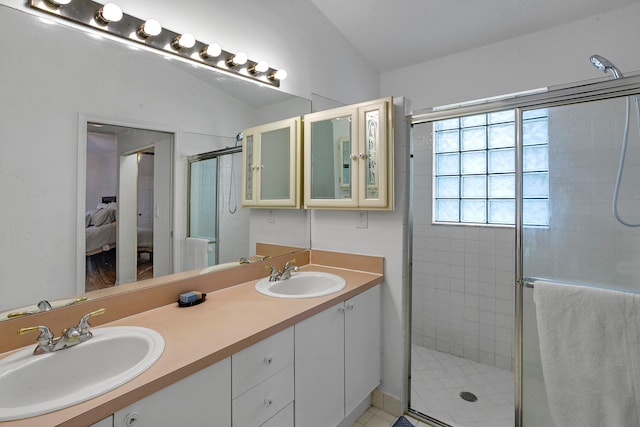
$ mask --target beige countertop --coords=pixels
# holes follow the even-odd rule
[[[165,387],[311,316],[383,282],[382,260],[372,272],[315,264],[305,265],[301,270],[330,272],[342,276],[347,282],[346,288],[337,293],[322,297],[302,299],[284,299],[271,297],[260,294],[254,288],[256,279],[208,293],[206,301],[199,305],[182,309],[176,304],[170,304],[112,321],[100,326],[140,326],[150,328],[160,333],[165,338],[165,349],[159,360],[149,369],[131,381],[101,396],[71,407],[47,414],[22,420],[0,423],[4,426],[72,426],[89,425]],[[0,358],[5,357],[8,353],[0,354]]]

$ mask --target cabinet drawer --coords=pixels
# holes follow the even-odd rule
[[[294,403],[292,402],[265,423],[260,426],[262,427],[294,427]]]
[[[232,356],[232,397],[235,398],[244,393],[251,388],[293,363],[294,354],[293,347],[293,326],[279,333],[249,347],[237,353]]]
[[[248,427],[259,426],[271,418],[286,406],[292,402],[294,397],[293,384],[293,365],[289,365],[288,367],[270,378],[264,381],[232,401],[232,418],[234,427]]]

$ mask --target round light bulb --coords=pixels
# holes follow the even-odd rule
[[[270,75],[270,77],[271,79],[280,80],[280,81],[286,79],[287,75],[287,71],[283,69],[279,69],[281,70],[278,70],[274,73]]]
[[[55,6],[60,6],[69,4],[72,1],[70,0],[48,0],[48,2]]]
[[[188,33],[184,33],[176,38],[176,42],[179,47],[182,48],[190,48],[194,46],[196,41],[194,36],[192,34]]]
[[[259,61],[255,66],[254,68],[255,72],[261,73],[266,72],[269,68],[269,64],[265,61]]]
[[[213,44],[207,45],[201,52],[201,56],[204,58],[213,57],[217,57],[222,53],[222,49],[221,48],[218,44],[214,43]]]
[[[113,3],[108,3],[101,7],[99,12],[99,16],[104,22],[108,23],[113,22],[117,22],[121,20],[123,16],[123,13],[120,7]]]
[[[151,19],[146,21],[142,24],[140,28],[140,32],[143,37],[151,37],[156,36],[160,34],[162,30],[160,23],[155,20]]]
[[[243,65],[247,62],[248,58],[246,54],[243,52],[239,52],[233,56],[232,61],[234,65]]]

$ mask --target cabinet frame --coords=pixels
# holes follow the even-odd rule
[[[393,135],[393,99],[389,97],[376,100],[305,115],[304,120],[304,208],[341,209],[393,210],[394,204],[393,154],[394,150]],[[312,182],[312,140],[311,125],[316,122],[320,122],[342,117],[351,117],[350,141],[351,145],[350,167],[351,193],[351,198],[313,199],[311,194]],[[377,110],[379,119],[377,161],[380,166],[377,170],[378,174],[377,181],[379,194],[377,198],[367,198],[367,157],[365,119],[366,113]],[[342,141],[333,141],[337,143]]]
[[[301,189],[300,180],[302,169],[302,145],[301,138],[303,125],[301,117],[295,117],[243,130],[243,152],[242,185],[242,206],[254,208],[301,208]],[[279,129],[289,128],[289,161],[288,170],[290,174],[288,191],[289,197],[281,199],[263,199],[262,190],[262,171],[265,166],[261,163],[263,148],[261,134]],[[252,156],[250,164],[247,159],[248,151],[247,145],[250,137],[253,145],[251,152]],[[251,195],[247,194],[247,183],[250,176],[253,182]]]

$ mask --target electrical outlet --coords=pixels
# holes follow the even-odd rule
[[[273,210],[269,210],[267,216],[267,223],[275,224],[275,214]]]
[[[364,229],[368,228],[368,212],[366,211],[359,211],[357,212],[356,223],[356,228],[362,228]]]

